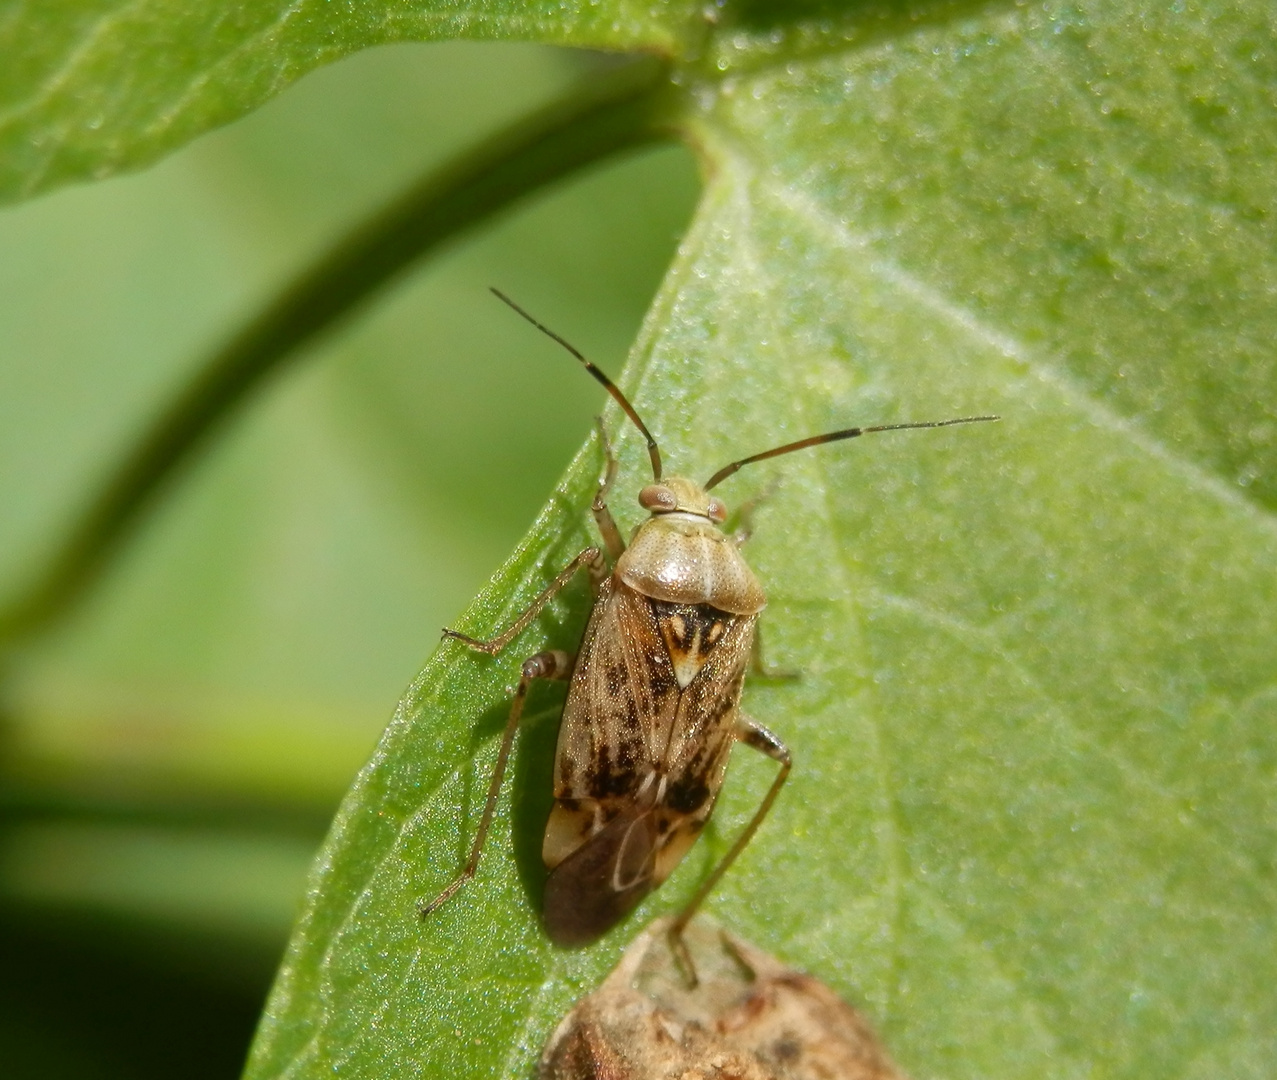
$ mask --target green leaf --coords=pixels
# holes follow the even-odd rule
[[[825,13],[789,26],[762,4],[720,24],[700,65],[677,73],[688,92],[682,124],[713,179],[622,380],[678,472],[701,478],[731,458],[835,426],[997,411],[1003,425],[878,436],[747,469],[721,489],[735,503],[775,486],[748,552],[770,594],[764,624],[770,663],[803,671],[800,683],[750,686],[745,707],[792,746],[796,770],[775,811],[709,904],[727,925],[863,1003],[912,1075],[1028,1077],[1262,1076],[1277,1049],[1269,918],[1274,905],[1277,625],[1274,380],[1273,79],[1272,13],[1255,2],[1216,10],[1094,4],[933,9],[914,19]],[[457,870],[472,837],[520,658],[546,645],[573,648],[589,602],[578,587],[495,661],[444,646],[414,684],[334,823],[251,1059],[247,1076],[525,1076],[557,1018],[610,966],[642,920],[677,907],[747,819],[771,772],[740,750],[708,839],[632,919],[585,952],[556,951],[538,928],[539,847],[560,688],[535,692],[478,881],[423,925],[414,914]],[[590,537],[587,506],[601,459],[589,443],[522,545],[462,622],[480,635],[507,623]],[[624,452],[615,505],[629,527],[644,460],[637,439],[612,415]],[[529,343],[552,380],[579,378],[549,344]]]
[[[286,940],[310,856],[256,882],[257,858],[228,881],[217,832],[243,833],[249,853],[285,838],[313,854],[341,796],[383,729],[389,709],[434,645],[435,630],[460,610],[518,539],[598,408],[589,381],[573,384],[531,420],[521,405],[544,381],[526,359],[527,327],[494,319],[484,285],[497,279],[519,294],[577,297],[571,321],[594,354],[623,356],[693,207],[697,186],[691,155],[673,147],[633,157],[566,185],[400,285],[396,299],[306,356],[316,362],[275,379],[172,486],[71,619],[2,651],[4,822],[0,822],[0,900],[125,913],[128,897],[154,886],[153,902],[135,906],[139,921],[177,897],[202,896],[230,922],[234,888],[251,901],[238,907],[262,957],[245,992],[248,1023],[257,1012]],[[53,554],[73,512],[114,471],[123,447],[257,298],[275,293],[308,257],[436,160],[472,145],[475,129],[505,127],[528,108],[528,95],[559,97],[580,65],[562,51],[523,46],[452,44],[369,53],[315,75],[275,104],[139,177],[57,194],[0,215],[0,331],[15,362],[0,365],[0,594],[23,589]],[[170,857],[164,841],[139,875],[130,827],[166,827],[184,850],[208,841],[209,862]],[[63,833],[120,828],[119,841],[93,839],[97,860],[61,859]],[[257,884],[273,890],[283,922],[258,935],[252,901]],[[90,1044],[94,1034],[63,1008],[55,1021]],[[128,955],[129,944],[112,931],[109,947]],[[210,969],[227,966],[222,948],[208,956]],[[100,887],[110,865],[120,886]],[[466,110],[451,110],[459,86]]]
[[[143,166],[209,129],[230,122],[273,97],[306,72],[364,48],[399,41],[432,41],[462,38],[536,41],[603,49],[637,49],[672,54],[681,52],[699,24],[699,6],[682,0],[612,0],[607,4],[518,0],[478,0],[466,3],[414,0],[405,3],[333,4],[318,0],[259,0],[189,4],[164,0],[79,0],[55,5],[12,5],[0,26],[0,182],[0,202],[25,197],[71,181],[102,177]]]

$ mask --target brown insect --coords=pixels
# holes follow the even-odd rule
[[[751,820],[670,927],[675,943],[695,911],[750,840],[775,800],[791,768],[791,753],[776,736],[739,710],[744,677],[751,665],[759,671],[757,623],[766,595],[739,551],[747,532],[728,535],[722,528],[729,510],[709,491],[744,465],[814,446],[876,432],[997,420],[991,416],[849,428],[818,435],[731,462],[702,485],[680,477],[663,478],[659,446],[631,404],[609,378],[571,345],[494,288],[497,297],[573,354],[607,390],[646,439],[654,476],[637,498],[650,515],[625,544],[606,503],[617,465],[605,436],[607,466],[591,508],[607,554],[595,546],[581,551],[512,625],[486,642],[449,629],[444,634],[488,655],[497,655],[534,620],[550,600],[583,568],[588,574],[596,597],[578,654],[546,650],[524,661],[470,858],[455,879],[420,912],[424,918],[475,875],[530,684],[536,679],[571,680],[559,732],[554,775],[555,803],[545,830],[542,858],[550,871],[544,895],[544,925],[553,942],[567,946],[587,944],[603,934],[668,877],[695,841],[713,811],[734,742],[743,742],[778,762],[779,771]]]

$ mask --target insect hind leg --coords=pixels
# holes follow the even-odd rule
[[[792,758],[789,750],[780,739],[764,726],[742,714],[738,714],[734,735],[735,739],[765,754],[777,762],[780,767],[771,785],[751,819],[727,853],[712,870],[691,900],[670,925],[669,936],[672,949],[688,976],[693,987],[698,981],[694,965],[683,937],[684,929],[727,870],[750,842],[758,828],[770,810],[791,770]]]
[[[560,650],[546,650],[529,658],[524,662],[501,743],[496,764],[490,779],[482,817],[466,863],[458,875],[432,900],[419,908],[420,915],[424,919],[448,900],[475,875],[483,847],[490,829],[516,731],[517,731],[530,685],[534,679],[565,680],[571,676],[575,661],[574,656]]]

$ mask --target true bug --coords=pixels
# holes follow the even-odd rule
[[[491,656],[501,652],[581,569],[588,574],[596,597],[578,654],[546,649],[524,661],[475,840],[464,868],[434,900],[420,908],[423,917],[439,907],[475,874],[530,684],[535,679],[571,680],[560,726],[554,773],[554,804],[546,829],[542,856],[549,871],[544,900],[544,924],[551,939],[564,946],[588,944],[610,928],[668,876],[693,844],[713,810],[734,741],[744,742],[779,763],[777,775],[747,826],[671,925],[676,944],[690,918],[753,835],[772,805],[791,768],[790,752],[778,738],[738,709],[744,678],[752,662],[758,667],[756,623],[765,603],[764,591],[738,550],[743,538],[722,531],[728,508],[708,491],[745,465],[813,446],[882,431],[940,427],[999,419],[993,415],[851,428],[817,435],[731,462],[702,485],[681,477],[663,478],[658,443],[620,389],[579,351],[494,288],[495,295],[576,357],[613,398],[646,439],[654,480],[640,491],[638,501],[650,514],[625,544],[606,503],[617,465],[604,435],[607,466],[591,508],[609,560],[598,546],[583,549],[507,629],[485,641],[446,628],[444,635]]]

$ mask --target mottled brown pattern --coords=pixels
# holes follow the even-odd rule
[[[698,836],[721,788],[731,744],[738,737],[769,756],[779,768],[752,818],[670,927],[676,947],[692,915],[749,841],[775,801],[791,769],[791,755],[781,741],[738,711],[744,673],[753,652],[758,615],[766,605],[764,590],[740,551],[749,528],[726,534],[727,506],[708,491],[743,466],[813,446],[875,432],[996,420],[994,416],[849,428],[809,437],[730,462],[702,485],[685,477],[663,476],[660,448],[632,405],[612,381],[573,346],[498,291],[495,295],[571,353],[606,389],[645,438],[654,480],[639,493],[639,504],[652,513],[624,543],[607,501],[619,466],[601,419],[598,425],[607,465],[590,508],[604,546],[583,549],[512,623],[488,640],[447,629],[444,635],[488,656],[500,655],[581,570],[586,570],[597,597],[574,669],[570,654],[553,649],[526,659],[507,720],[470,857],[461,871],[420,913],[426,917],[475,876],[532,680],[572,676],[560,731],[554,782],[556,801],[547,822],[541,852],[551,873],[546,887],[545,922],[552,939],[579,944],[600,935],[672,871]],[[615,1063],[602,1063],[594,1071],[613,1075]],[[584,1045],[581,1062],[598,1056]]]
[[[553,871],[547,890],[547,926],[559,941],[551,923],[567,927],[573,920],[571,890],[591,885],[607,889],[620,859],[647,869],[644,884],[626,879],[626,897],[577,897],[580,917],[598,936],[668,875],[702,829],[722,785],[734,734],[736,713],[753,642],[756,616],[735,616],[708,605],[677,605],[644,597],[613,576],[604,584],[584,636],[559,732],[554,787],[560,807],[547,830],[546,861]],[[681,689],[675,666],[679,658],[696,664],[696,675]],[[638,859],[634,845],[644,841],[652,846],[646,857]],[[563,848],[568,835],[579,836],[579,845]]]

